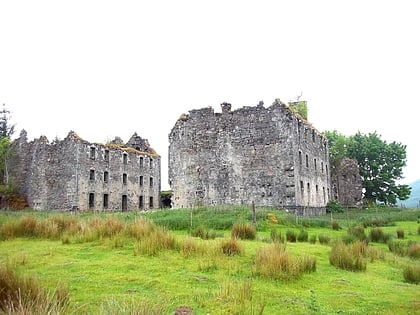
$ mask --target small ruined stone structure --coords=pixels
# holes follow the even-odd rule
[[[348,158],[344,158],[339,164],[339,165],[332,170],[332,188],[334,196],[333,195],[334,199],[338,201],[342,206],[347,207],[362,207],[362,179],[360,175],[358,166],[357,161]]]
[[[257,106],[245,107],[232,111],[230,104],[222,103],[222,113],[215,113],[211,107],[190,111],[179,118],[169,134],[169,183],[173,191],[173,208],[188,207],[198,204],[209,205],[232,204],[250,204],[254,202],[256,206],[284,208],[306,215],[325,213],[325,208],[330,196],[329,152],[326,138],[286,104],[277,100],[270,106],[265,108],[262,102]]]
[[[72,209],[105,211],[110,210],[127,210],[159,208],[160,198],[161,169],[160,157],[150,146],[148,141],[135,134],[130,139],[125,145],[119,137],[107,145],[86,142],[72,130],[64,140],[56,140],[51,143],[43,136],[30,142],[27,141],[27,133],[22,131],[19,138],[13,142],[14,157],[10,161],[9,169],[11,178],[21,194],[25,196],[30,207],[34,209],[49,210],[68,210]]]

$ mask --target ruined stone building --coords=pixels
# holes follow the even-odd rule
[[[179,118],[169,134],[169,183],[173,191],[173,208],[190,207],[198,204],[209,205],[229,204],[234,205],[254,203],[258,206],[285,208],[300,214],[312,214],[325,213],[325,207],[330,198],[329,153],[327,139],[289,106],[277,100],[270,106],[265,108],[262,102],[257,106],[245,107],[231,111],[231,104],[222,103],[222,112],[216,113],[211,107],[193,110]]]
[[[331,174],[332,184],[333,198],[339,202],[342,206],[351,208],[356,207],[361,207],[363,203],[362,200],[363,196],[362,189],[362,179],[359,172],[359,167],[357,161],[348,158],[344,158],[336,167],[332,168],[332,176]]]
[[[9,166],[11,179],[21,193],[26,198],[30,208],[45,210],[67,210],[72,209],[105,211],[110,210],[130,210],[159,208],[160,199],[161,167],[160,157],[150,146],[148,141],[135,134],[130,139],[125,145],[119,137],[107,145],[88,142],[80,138],[76,133],[71,131],[64,140],[56,140],[50,143],[46,137],[41,137],[28,143],[26,131],[22,131],[19,138],[13,142],[14,156],[11,160]]]

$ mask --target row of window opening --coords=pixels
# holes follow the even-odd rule
[[[89,209],[94,209],[95,207],[95,193],[89,193],[89,197],[88,204]],[[109,194],[103,194],[102,205],[103,210],[109,209]],[[126,195],[122,195],[121,202],[121,209],[124,210],[128,210],[128,196]],[[138,200],[138,208],[141,209],[145,209],[145,196],[141,195]],[[154,198],[150,195],[149,200],[148,208],[154,208]]]
[[[90,150],[90,159],[95,160],[96,158],[96,149],[95,147],[91,147]],[[104,160],[107,162],[109,162],[110,158],[110,152],[109,150],[105,150],[104,153]],[[123,153],[122,156],[123,164],[128,164],[128,155],[127,153]],[[144,166],[145,162],[145,158],[143,157],[139,157],[139,166],[142,167]],[[153,158],[149,158],[149,164],[150,168],[153,168],[154,164],[154,162]]]
[[[110,176],[108,171],[105,171],[103,174],[103,179],[104,183],[108,183],[110,179]],[[122,176],[122,181],[123,185],[127,185],[128,181],[128,175],[125,173],[123,173]],[[89,179],[90,181],[94,181],[95,179],[95,170],[90,170]],[[138,181],[140,186],[144,186],[145,182],[144,176],[139,176]],[[154,181],[153,177],[149,177],[149,186],[152,187],[154,186]]]
[[[326,164],[324,168],[324,162],[322,160],[321,163],[320,167],[321,173],[324,173],[324,169],[325,171],[325,172],[328,176],[328,164],[327,166]],[[301,167],[303,164],[303,158],[302,153],[303,152],[299,151],[299,163]],[[305,166],[309,168],[309,157],[307,153],[305,156]],[[314,158],[313,161],[314,169],[317,170],[318,168],[318,162],[316,158]]]

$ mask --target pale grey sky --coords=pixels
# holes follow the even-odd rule
[[[184,1],[79,1],[39,1],[0,0],[0,99],[12,112],[12,122],[16,123],[16,136],[25,128],[30,140],[44,134],[51,140],[65,137],[71,129],[89,142],[104,142],[119,135],[126,142],[134,132],[147,139],[162,157],[162,188],[167,190],[167,162],[168,134],[180,115],[194,109],[211,106],[219,112],[221,102],[230,102],[234,109],[255,105],[262,100],[268,107],[277,97],[286,103],[302,93],[309,106],[309,120],[319,131],[336,130],[346,135],[375,132],[388,142],[397,141],[407,146],[408,165],[404,170],[404,184],[420,179],[420,150],[417,139],[420,61],[418,1],[359,1],[280,1]]]

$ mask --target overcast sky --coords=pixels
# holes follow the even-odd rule
[[[12,123],[16,124],[16,138],[24,128],[30,140],[45,134],[50,141],[65,138],[71,129],[87,141],[103,143],[119,135],[126,142],[134,132],[147,139],[162,158],[162,189],[167,189],[168,134],[182,113],[209,106],[220,112],[220,102],[230,102],[233,109],[255,105],[262,100],[267,107],[277,98],[287,103],[302,94],[301,99],[309,103],[309,120],[319,131],[334,130],[349,136],[359,131],[366,134],[376,131],[387,143],[395,141],[407,146],[407,166],[404,170],[404,184],[420,179],[420,152],[418,136],[418,111],[420,80],[419,10],[417,1],[321,1],[228,1],[184,1],[88,1],[43,1],[0,0],[0,102],[12,111]]]

